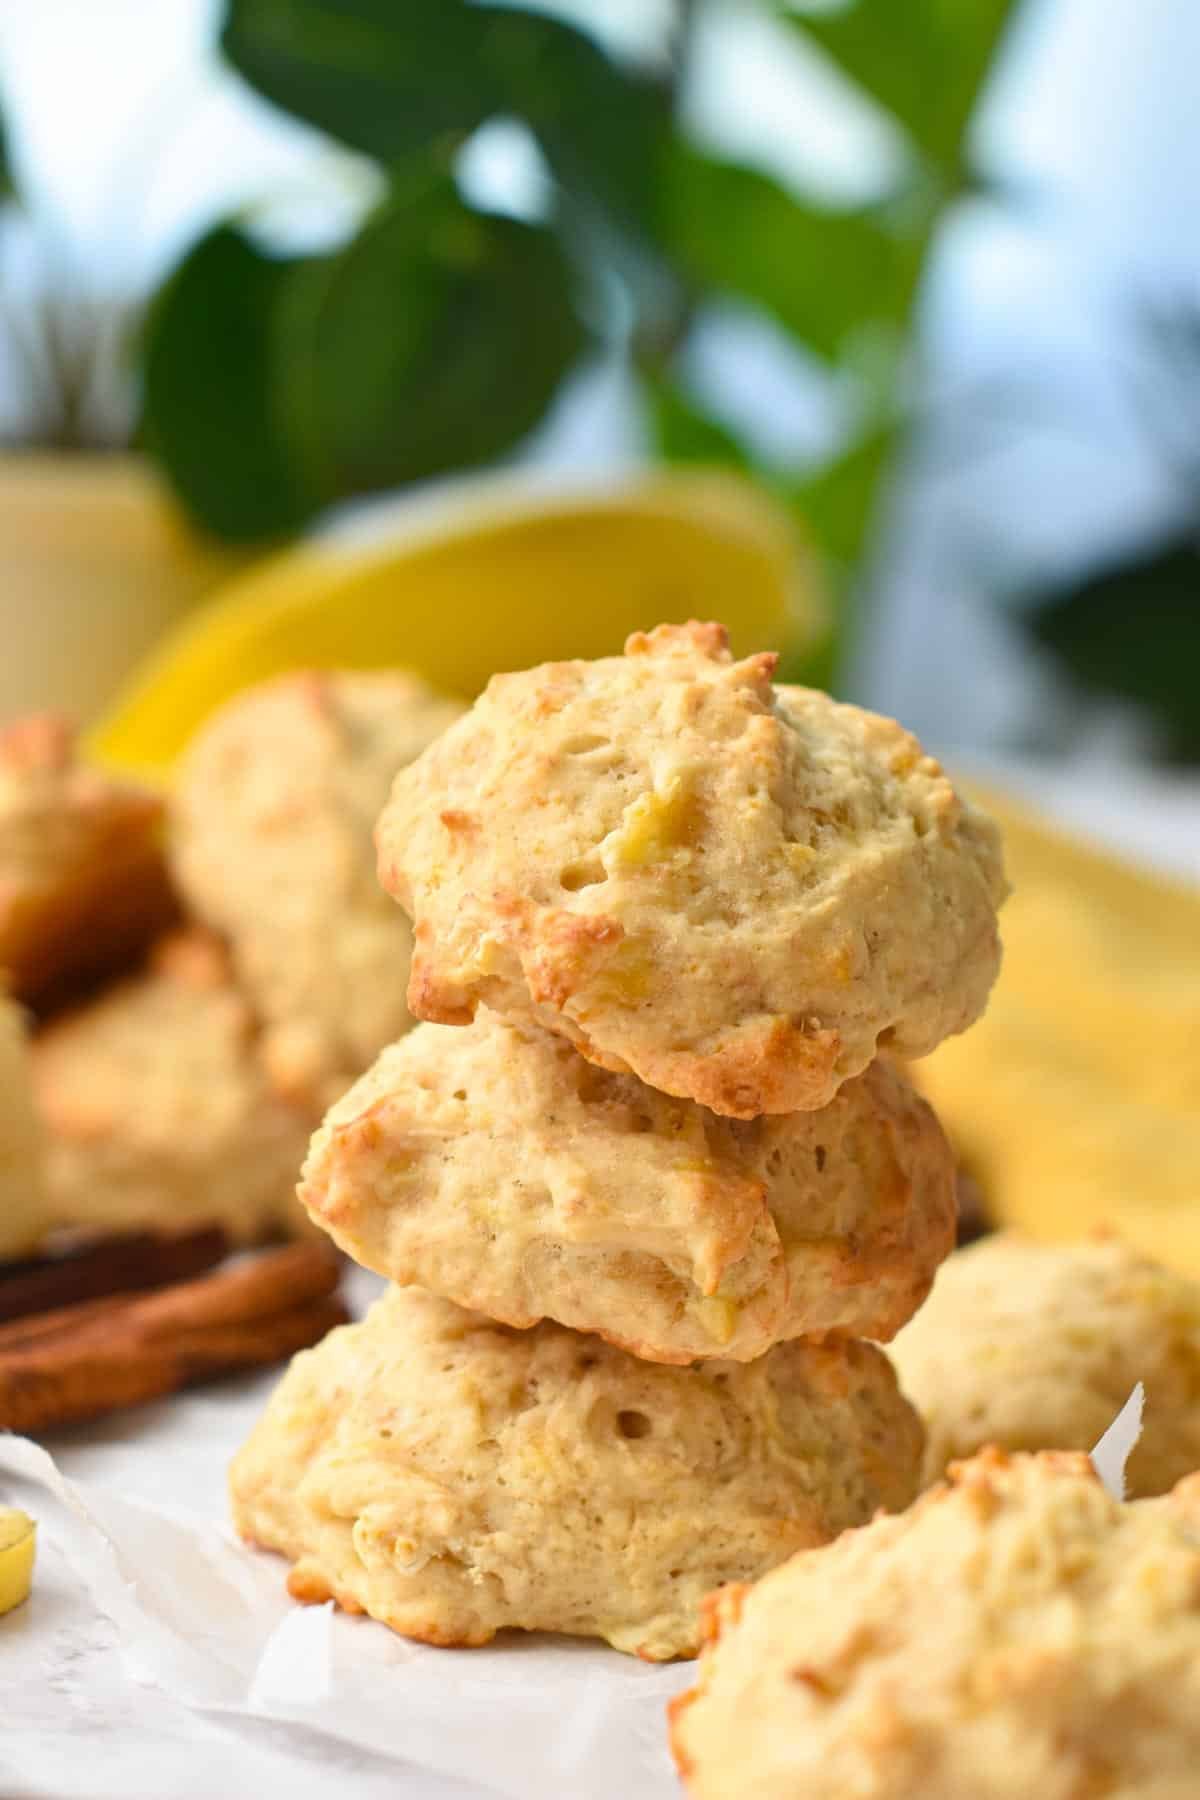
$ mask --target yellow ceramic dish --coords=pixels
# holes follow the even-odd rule
[[[1068,836],[1009,797],[993,792],[978,795],[1002,827],[1013,892],[1000,917],[1005,959],[984,1019],[913,1067],[968,1171],[978,1183],[991,1221],[1046,1240],[1071,1241],[1098,1227],[1110,1227],[1134,1247],[1195,1278],[1200,1270],[1200,891],[1141,869]]]

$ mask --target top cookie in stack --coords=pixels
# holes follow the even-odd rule
[[[918,1058],[980,1015],[999,964],[996,910],[1006,891],[996,830],[956,794],[939,766],[899,725],[811,690],[773,686],[774,655],[732,661],[723,627],[696,623],[633,635],[622,658],[558,663],[495,678],[473,709],[398,778],[378,829],[381,880],[414,920],[416,940],[408,1002],[417,1018],[462,1025],[482,1002],[511,1020],[529,1019],[569,1039],[589,1061],[737,1119],[821,1108],[883,1048]]]

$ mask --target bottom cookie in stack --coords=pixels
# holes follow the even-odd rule
[[[856,1340],[784,1343],[750,1365],[708,1360],[687,1369],[645,1362],[602,1341],[547,1322],[524,1331],[505,1327],[420,1290],[391,1288],[366,1317],[296,1358],[231,1471],[234,1520],[243,1537],[292,1559],[292,1595],[368,1613],[402,1634],[440,1645],[480,1645],[506,1627],[593,1636],[653,1661],[697,1653],[701,1598],[723,1582],[754,1580],[800,1548],[820,1545],[883,1509],[902,1509],[916,1493],[923,1446],[922,1428],[882,1351]]]

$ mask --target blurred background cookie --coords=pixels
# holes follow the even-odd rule
[[[1090,1450],[1140,1380],[1146,1391],[1143,1431],[1127,1466],[1128,1491],[1132,1496],[1157,1495],[1200,1466],[1200,1286],[1112,1239],[1058,1246],[1001,1233],[958,1253],[942,1266],[927,1304],[893,1343],[891,1351],[903,1388],[922,1413],[928,1433],[924,1480],[939,1479],[949,1463],[992,1443],[1012,1451],[1052,1449]]]
[[[43,1010],[83,984],[129,966],[175,912],[162,851],[162,801],[152,792],[127,780],[115,780],[79,760],[72,726],[54,715],[34,715],[0,728],[0,972],[14,996]]]
[[[821,1106],[873,1058],[879,1040],[921,1056],[980,1012],[999,963],[995,912],[1005,892],[998,838],[989,822],[960,801],[939,767],[898,725],[811,691],[773,688],[774,655],[732,661],[722,626],[695,623],[633,634],[622,657],[557,663],[494,678],[469,715],[398,780],[379,826],[380,878],[414,917],[417,932],[409,1003],[421,1018],[463,1024],[480,1002],[566,1035],[591,1061],[738,1118]]]
[[[1200,1765],[1200,1476],[1181,1483],[1170,1497],[1125,1506],[1108,1497],[1085,1455],[1052,1454],[1009,1459],[994,1451],[965,1464],[901,1518],[882,1518],[820,1550],[799,1554],[752,1590],[729,1588],[709,1605],[709,1639],[696,1686],[673,1704],[672,1739],[677,1763],[694,1800],[825,1800],[846,1794],[861,1800],[1080,1800],[1089,1795],[1135,1800],[1188,1800]]]
[[[954,1235],[953,1163],[936,1119],[898,1070],[881,1060],[843,1086],[826,1109],[747,1121],[729,1120],[586,1062],[567,1041],[530,1024],[512,1026],[482,1007],[467,1028],[419,1024],[336,1105],[314,1140],[299,1193],[315,1219],[356,1260],[398,1282],[417,1284],[518,1327],[546,1318],[604,1336],[641,1356],[672,1363],[711,1355],[751,1360],[782,1339],[829,1331],[887,1340],[919,1305]]]
[[[786,1345],[749,1366],[713,1362],[685,1371],[642,1362],[598,1340],[548,1324],[516,1332],[415,1289],[391,1288],[362,1323],[333,1333],[317,1349],[296,1358],[231,1471],[234,1520],[243,1536],[292,1560],[292,1595],[368,1612],[402,1634],[438,1644],[479,1645],[506,1627],[596,1636],[653,1661],[696,1652],[701,1598],[714,1584],[761,1574],[797,1547],[815,1544],[913,1496],[922,1434],[882,1352],[860,1343]]]
[[[246,1000],[234,984],[225,950],[213,936],[194,927],[160,941],[147,969],[57,1018],[36,1037],[32,1052],[33,1089],[44,1133],[49,1202],[56,1221],[95,1228],[215,1222],[236,1242],[246,1242],[304,1224],[293,1190],[311,1129],[308,1115],[273,1095],[258,1058],[256,1023]]]
[[[411,1022],[405,1003],[411,936],[407,919],[377,884],[373,830],[394,775],[461,713],[461,704],[437,695],[416,678],[401,672],[340,674],[312,672],[285,676],[236,696],[202,729],[185,755],[172,805],[172,860],[184,897],[200,919],[229,938],[237,976],[264,1023],[263,1055],[277,1092],[320,1111]]]
[[[25,1022],[20,1010],[0,992],[0,1259],[20,1257],[33,1252],[48,1229],[49,1222],[41,1166],[41,1144],[31,1092]]]

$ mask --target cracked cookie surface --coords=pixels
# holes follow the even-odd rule
[[[482,1006],[469,1027],[418,1025],[335,1105],[313,1141],[299,1192],[312,1217],[354,1260],[400,1283],[421,1286],[517,1327],[546,1318],[603,1336],[646,1358],[679,1363],[712,1355],[748,1361],[783,1339],[828,1332],[887,1340],[918,1308],[954,1238],[954,1166],[934,1114],[887,1058],[845,1083],[826,1109],[747,1121],[732,1120],[589,1064],[568,1042],[529,1023],[510,1025]]]
[[[693,1800],[954,1800],[1091,1800],[1191,1800],[1200,1763],[1200,1475],[1187,1478],[1168,1497],[1122,1505],[1107,1495],[1085,1455],[1065,1452],[1013,1457],[991,1450],[961,1465],[902,1517],[882,1518],[820,1550],[801,1553],[750,1590],[731,1587],[708,1603],[708,1638],[696,1686],[671,1706],[673,1751]]]
[[[937,763],[898,724],[808,690],[774,686],[772,654],[732,662],[721,626],[694,624],[632,636],[622,657],[559,663],[494,678],[469,714],[398,777],[378,828],[381,879],[416,923],[409,1006],[419,1018],[460,1025],[482,1004],[566,1035],[589,1060],[735,1118],[821,1107],[884,1046],[918,1057],[980,1014],[999,962],[996,910],[1006,891],[996,830],[956,793]]]
[[[243,1537],[290,1558],[292,1595],[366,1612],[405,1635],[445,1645],[479,1645],[509,1627],[595,1636],[652,1661],[695,1653],[701,1596],[717,1583],[759,1575],[801,1546],[820,1543],[885,1506],[904,1506],[913,1495],[922,1433],[882,1351],[860,1342],[785,1344],[749,1366],[710,1361],[686,1370],[643,1362],[597,1339],[546,1324],[515,1332],[416,1289],[391,1288],[361,1323],[333,1332],[315,1349],[296,1357],[230,1472],[234,1520]]]

